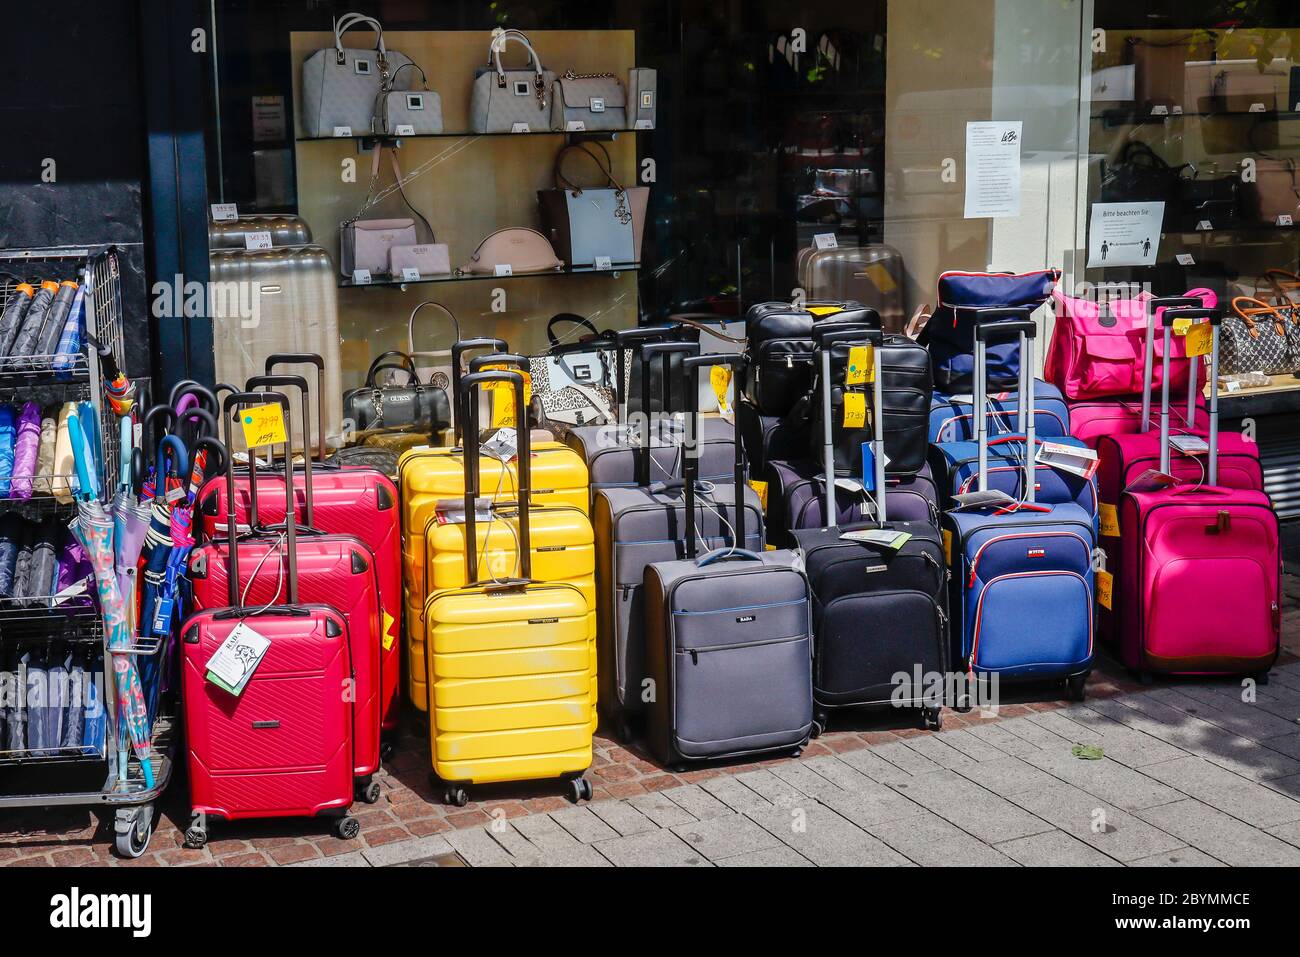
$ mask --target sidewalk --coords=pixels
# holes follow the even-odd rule
[[[844,717],[796,759],[784,758],[669,775],[637,752],[599,736],[591,778],[597,794],[591,803],[574,807],[549,783],[479,789],[477,801],[462,809],[445,807],[427,779],[427,742],[409,735],[380,775],[384,793],[378,805],[353,808],[363,827],[357,841],[337,841],[318,821],[214,822],[210,845],[196,852],[179,846],[187,815],[183,780],[168,797],[149,855],[127,863],[111,857],[111,835],[86,810],[49,810],[0,819],[0,865],[440,866],[845,865],[1300,865],[1300,580],[1290,578],[1284,618],[1284,657],[1251,703],[1244,701],[1242,684],[1231,680],[1172,681],[1141,689],[1110,660],[1100,657],[1084,705],[1016,697],[993,713],[944,714],[944,731],[926,733],[895,714]],[[1088,761],[1072,754],[1075,745],[1099,745],[1104,757]]]

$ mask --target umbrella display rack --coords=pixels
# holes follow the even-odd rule
[[[129,646],[109,649],[100,610],[81,595],[60,594],[0,600],[0,673],[22,649],[67,650],[91,664],[85,670],[95,683],[104,718],[102,746],[50,747],[6,750],[5,722],[0,719],[0,810],[26,807],[87,806],[113,816],[118,852],[133,857],[142,854],[152,833],[154,803],[170,779],[178,733],[170,701],[160,700],[152,731],[154,784],[147,786],[138,763],[119,764],[112,683],[113,655],[129,655],[137,660],[161,654],[162,641],[138,638]],[[123,302],[118,252],[113,246],[0,251],[0,312],[7,306],[19,282],[73,279],[84,288],[85,332],[118,358],[123,355]],[[21,368],[0,362],[0,404],[40,403],[42,408],[74,401],[91,403],[96,414],[102,459],[101,481],[110,494],[118,482],[120,457],[118,421],[105,399],[98,351],[84,340],[78,356],[25,356]],[[0,496],[0,514],[13,513],[31,520],[58,518],[65,525],[77,515],[77,504],[66,495],[57,498],[52,492],[70,487],[74,477],[62,474],[34,475],[32,497]],[[0,696],[0,715],[5,714],[5,700]]]

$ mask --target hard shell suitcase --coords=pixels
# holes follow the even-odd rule
[[[564,582],[538,582],[531,577],[530,509],[521,509],[518,520],[520,577],[479,583],[476,509],[480,482],[474,463],[479,462],[477,403],[466,400],[467,417],[463,509],[467,585],[433,594],[425,605],[429,735],[432,771],[446,784],[446,802],[460,807],[467,803],[466,785],[559,777],[569,779],[573,800],[591,797],[591,787],[581,776],[592,762],[594,662],[590,637],[590,607],[580,588]],[[508,383],[516,393],[516,422],[524,422],[523,377],[519,372],[504,370],[471,374],[461,382],[470,397],[482,383]],[[530,501],[529,429],[517,428],[519,497]]]
[[[207,818],[235,819],[338,814],[334,829],[340,837],[355,838],[360,830],[357,820],[344,815],[354,799],[353,708],[347,690],[353,678],[347,619],[330,605],[300,603],[298,591],[295,523],[286,524],[286,605],[239,607],[235,583],[241,579],[233,515],[229,522],[230,606],[201,611],[189,617],[181,627],[182,689],[191,806],[196,817],[184,835],[188,846],[202,846],[207,840]],[[207,664],[216,652],[239,628],[250,628],[270,640],[270,646],[238,697],[207,680]]]
[[[312,235],[310,227],[302,217],[290,214],[244,214],[232,220],[210,221],[208,225],[208,241],[210,250],[225,249],[246,250],[248,234],[268,232],[272,247],[311,245]]]
[[[810,297],[822,299],[851,299],[878,311],[886,333],[901,333],[907,317],[903,291],[904,275],[903,257],[896,249],[883,243],[857,247],[844,246],[815,250],[800,259],[799,281]]]
[[[646,666],[652,692],[647,709],[647,734],[650,748],[665,765],[800,749],[811,732],[811,619],[807,580],[790,552],[757,553],[729,546],[697,558],[697,534],[692,522],[686,526],[684,559],[649,563],[644,569]],[[742,362],[740,357],[712,355],[686,358],[681,365],[690,388],[700,367]],[[686,514],[694,514],[696,493],[695,458],[688,449],[683,487]],[[734,498],[739,501],[746,493],[743,459],[737,447],[734,462]],[[735,538],[745,540],[744,509],[736,514]],[[692,419],[698,418],[692,390]]]
[[[1093,516],[1074,502],[1046,505],[1035,502],[1036,447],[1033,416],[1026,416],[1023,498],[1012,507],[988,506],[945,513],[942,528],[950,572],[950,609],[954,634],[954,657],[973,679],[1065,679],[1070,698],[1081,700],[1093,653]],[[1035,326],[1029,309],[979,309],[975,319],[975,407],[984,408],[985,341],[1010,334],[1018,336],[1022,375],[1021,387],[1030,406],[1034,401],[1032,375]],[[977,421],[977,440],[982,460],[989,454],[986,419]],[[989,468],[983,461],[978,467],[980,492],[988,491]]]
[[[401,545],[397,488],[384,472],[369,467],[305,461],[293,471],[295,515],[308,519],[307,482],[311,482],[312,496],[308,525],[324,533],[354,535],[367,545],[373,555],[379,585],[381,666],[380,716],[382,729],[391,735],[400,721],[402,580]],[[324,361],[319,355],[290,353],[267,356],[268,374],[250,379],[255,388],[292,386],[302,394],[302,432],[310,449],[314,439],[323,455],[324,401],[318,407],[317,433],[313,434],[309,412],[310,392],[306,379],[295,375],[271,375],[270,371],[287,364],[308,364],[316,366],[319,391],[325,387]],[[205,485],[197,499],[196,512],[206,538],[216,538],[220,531],[218,523],[228,511],[228,487],[219,476]],[[269,471],[258,474],[258,484],[269,489],[260,501],[260,516],[267,526],[285,522],[283,475]],[[246,473],[236,475],[234,485],[236,519],[241,525],[247,522],[251,503],[250,476]]]
[[[322,406],[325,410],[323,435],[339,445],[342,431],[341,404],[324,397],[342,395],[340,339],[337,298],[338,276],[328,252],[317,245],[279,247],[255,251],[222,249],[209,252],[216,381],[240,383],[263,372],[267,358],[278,353],[315,353],[323,358]],[[303,451],[311,444],[296,424],[292,425],[295,447]],[[300,413],[295,411],[294,422],[300,421]]]
[[[872,494],[872,522],[795,531],[793,538],[812,590],[814,618],[814,737],[826,727],[831,708],[866,705],[921,708],[926,728],[940,727],[943,677],[947,674],[947,621],[944,609],[946,578],[938,529],[930,522],[901,522],[893,520],[885,468],[883,439],[872,440],[872,489],[885,489],[885,495]],[[830,383],[828,347],[833,341],[873,344],[872,413],[876,420],[885,422],[882,336],[876,331],[834,333],[823,341],[822,360],[823,381]],[[854,538],[870,530],[886,530],[910,536],[897,548]],[[834,476],[833,432],[823,428],[823,474]],[[830,495],[823,482],[823,514],[830,514]],[[830,403],[829,387],[820,394],[824,410]]]
[[[947,395],[936,391],[931,402],[929,422],[929,443],[973,441],[975,436],[972,395]],[[1057,388],[1042,380],[1034,380],[1034,429],[1039,438],[1055,438],[1073,435],[1071,409]],[[1023,433],[1024,429],[1019,421],[1020,405],[1018,392],[1011,390],[986,397],[986,420],[990,434]]]
[[[1177,484],[1153,490],[1124,492],[1119,506],[1119,525],[1128,531],[1121,541],[1123,562],[1110,597],[1116,612],[1117,651],[1122,663],[1145,678],[1152,672],[1176,674],[1258,674],[1265,677],[1278,655],[1281,623],[1280,600],[1281,557],[1278,519],[1268,496],[1257,488],[1232,488],[1220,483],[1217,392],[1210,392],[1208,454],[1205,484]],[[1166,344],[1165,379],[1168,383],[1168,344],[1173,323],[1177,318],[1208,319],[1211,326],[1210,382],[1217,382],[1220,314],[1216,309],[1167,309],[1162,317]],[[1160,420],[1160,471],[1170,475],[1169,388],[1163,386]],[[1108,566],[1102,574],[1114,574]]]
[[[328,604],[340,612],[348,624],[349,653],[355,682],[352,695],[354,776],[358,779],[358,794],[368,803],[375,803],[380,795],[378,784],[370,779],[380,766],[380,730],[384,703],[382,611],[377,559],[369,545],[356,535],[322,533],[313,524],[312,483],[306,482],[305,539],[297,543],[296,558],[300,594],[307,603]],[[286,558],[283,547],[286,532],[271,528],[260,508],[259,487],[280,491],[279,524],[284,522],[286,475],[273,485],[261,477],[249,486],[251,497],[248,519],[252,532],[235,540],[240,552],[239,604],[254,608],[275,603],[283,587]],[[216,539],[195,548],[188,560],[194,610],[223,607],[229,601],[229,543]],[[233,465],[228,465],[226,479],[228,490],[233,487]],[[286,456],[286,474],[291,460]]]
[[[1125,581],[1127,550],[1124,546],[1119,508],[1125,490],[1149,471],[1161,471],[1181,481],[1202,484],[1209,477],[1201,457],[1170,450],[1166,456],[1160,432],[1138,427],[1140,423],[1151,423],[1155,331],[1155,315],[1177,311],[1181,318],[1188,317],[1187,309],[1203,309],[1201,297],[1165,297],[1148,300],[1147,346],[1143,377],[1144,389],[1139,406],[1134,406],[1133,430],[1108,433],[1097,438],[1099,463],[1097,481],[1102,518],[1099,542],[1105,557],[1105,568],[1115,581]],[[1263,473],[1257,445],[1235,432],[1221,437],[1216,432],[1216,485],[1263,492]],[[1178,433],[1209,439],[1211,418],[1208,411],[1200,411],[1205,401],[1194,385],[1199,381],[1193,357],[1187,406],[1178,417]],[[1118,637],[1118,619],[1114,605],[1098,607],[1098,636],[1109,644]],[[1161,418],[1172,431],[1175,413],[1170,408],[1169,388],[1162,382]],[[1170,363],[1169,355],[1164,355],[1162,365]]]
[[[744,547],[758,552],[763,549],[763,515],[757,494],[746,486],[743,501],[737,502],[732,484],[714,486],[707,494],[694,496],[694,521],[688,523],[683,479],[652,482],[648,449],[642,444],[638,454],[638,485],[630,488],[607,488],[597,491],[593,512],[596,545],[598,636],[601,711],[626,741],[631,735],[631,721],[644,711],[646,703],[643,587],[644,567],[651,562],[680,559],[686,530],[691,524],[707,548],[734,546],[738,507],[743,510]],[[653,343],[644,347],[649,358],[672,350],[689,357],[698,347],[689,343]]]

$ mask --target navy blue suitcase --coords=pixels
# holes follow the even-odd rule
[[[972,396],[944,394],[936,391],[932,397],[928,426],[929,442],[934,443],[973,441],[975,436]],[[1034,380],[1034,428],[1040,438],[1064,437],[1071,435],[1069,409],[1060,390],[1044,380]],[[1005,391],[986,397],[986,417],[988,429],[994,434],[1023,432],[1019,420],[1019,397],[1016,391]]]

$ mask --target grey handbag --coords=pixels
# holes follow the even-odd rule
[[[561,150],[557,155],[554,168],[555,188],[537,191],[544,231],[560,258],[575,268],[592,267],[606,257],[610,266],[637,262],[639,230],[644,220],[638,223],[631,190],[624,189],[612,176],[608,153],[604,151],[604,162],[584,144],[574,144]],[[585,154],[596,162],[610,185],[606,187],[579,187],[565,177],[562,168],[564,156],[573,151]]]
[[[655,127],[657,100],[657,71],[652,68],[633,68],[629,70],[628,95],[628,114],[633,129],[651,129]]]
[[[425,73],[416,63],[409,63],[400,68],[397,73],[410,68],[419,72],[421,80],[420,89],[390,89],[379,93],[372,119],[372,133],[391,136],[404,136],[438,134],[443,133],[443,120],[440,95],[429,90]]]
[[[515,29],[495,34],[490,45],[488,64],[477,72],[472,86],[470,112],[472,131],[479,133],[541,132],[549,129],[549,94],[555,79],[555,73],[544,69],[538,55],[525,35]],[[501,53],[510,42],[522,45],[529,53],[528,68],[520,70],[505,70],[501,63]]]
[[[304,63],[302,77],[302,123],[306,135],[312,137],[330,136],[345,128],[357,136],[370,132],[377,99],[382,91],[409,89],[414,75],[402,68],[413,61],[401,53],[387,50],[379,20],[350,12],[335,22],[335,46],[315,51]],[[355,26],[370,26],[376,34],[376,47],[372,50],[345,48],[342,43],[343,33]]]
[[[613,73],[579,74],[567,70],[552,86],[551,130],[559,131],[628,130],[626,91],[622,83]]]

